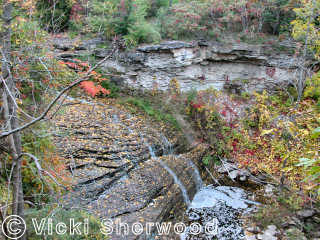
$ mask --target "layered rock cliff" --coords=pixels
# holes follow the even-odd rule
[[[113,59],[108,61],[104,65],[104,69],[118,75],[118,77],[113,77],[115,81],[125,83],[134,88],[166,90],[170,87],[170,82],[173,78],[177,79],[183,92],[192,89],[205,89],[211,87],[220,90],[224,88],[231,89],[234,91],[246,91],[250,92],[273,88],[277,85],[287,84],[294,79],[299,65],[300,60],[287,53],[280,53],[273,50],[270,46],[232,43],[231,44],[213,43],[201,41],[189,43],[178,41],[171,41],[162,43],[158,45],[149,45],[140,47],[132,51],[128,51],[121,53]],[[103,57],[109,52],[105,50],[99,49],[94,51],[97,57]],[[288,50],[288,46],[282,46]]]

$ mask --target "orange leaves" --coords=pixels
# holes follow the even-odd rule
[[[80,87],[83,89],[89,94],[93,97],[99,92],[99,91],[92,81],[84,81],[80,83]]]
[[[98,85],[97,88],[101,93],[102,91],[102,94],[107,95],[111,94],[110,93],[110,90],[108,90],[104,88],[100,85]]]
[[[19,89],[20,90],[22,86],[21,82],[17,82],[16,85],[17,89]]]
[[[41,80],[43,82],[41,83],[47,84],[51,81],[47,78],[46,78]]]
[[[60,65],[65,65],[65,62],[61,60],[59,60],[58,63]]]
[[[111,93],[109,92],[111,91],[107,90],[100,85],[96,86],[94,84],[92,81],[84,81],[80,83],[80,87],[86,91],[87,93],[93,97],[95,97],[97,94],[102,93],[103,95],[107,95]]]
[[[73,69],[77,69],[78,65],[76,63],[72,62],[64,62],[67,66]]]
[[[66,65],[70,68],[77,71],[78,72],[84,72],[88,71],[89,67],[89,64],[86,62],[82,62],[82,61],[78,59],[74,59],[71,61],[65,61],[61,60],[57,62],[61,65]]]
[[[80,83],[80,88],[81,88],[88,94],[93,97],[94,97],[99,94],[105,95],[109,95],[110,91],[102,87],[100,84],[96,85],[93,83],[95,82],[99,83],[108,79],[101,77],[103,76],[95,71],[91,71],[90,74],[90,79],[93,81],[84,81]],[[73,61],[59,61],[58,63],[61,65],[65,65],[74,70],[80,74],[85,74],[89,71],[90,67],[89,63],[85,62],[80,61],[82,60],[77,59],[73,59]]]
[[[78,73],[81,74],[87,74],[90,68],[90,67],[89,63],[85,62],[80,61],[82,60],[76,59],[71,60],[73,61],[64,61],[62,60],[58,61],[58,64],[63,65],[65,65],[74,70]],[[90,73],[90,77],[98,82],[100,82],[106,80],[106,79],[101,77],[103,76],[95,71],[91,71]]]
[[[80,65],[80,66],[88,68],[86,67],[89,67],[89,64],[85,62],[82,62],[78,64]]]

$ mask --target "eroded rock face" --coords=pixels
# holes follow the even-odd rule
[[[115,229],[110,235],[112,239],[150,239],[145,229],[141,235],[135,235],[131,229],[134,223],[141,223],[144,227],[147,222],[153,223],[165,221],[169,215],[182,213],[186,207],[181,190],[172,177],[161,163],[165,163],[173,172],[177,174],[181,184],[185,186],[187,194],[191,198],[197,189],[193,167],[188,161],[200,159],[199,155],[203,154],[201,150],[178,155],[173,154],[170,150],[169,141],[174,145],[177,140],[172,136],[169,140],[164,137],[165,131],[160,123],[154,124],[138,115],[134,116],[120,106],[112,105],[101,102],[70,101],[64,113],[55,117],[55,143],[61,155],[66,161],[72,183],[72,190],[63,197],[64,207],[78,209],[84,209],[100,219],[111,220]],[[128,224],[130,229],[127,235],[125,232],[117,233],[116,228],[120,222]]]
[[[241,44],[228,44],[201,42],[195,42],[189,43],[178,41],[171,41],[156,45],[151,45],[140,47],[133,51],[121,53],[115,59],[107,61],[104,65],[104,69],[117,74],[122,78],[125,83],[134,88],[167,90],[170,86],[170,82],[174,77],[178,80],[182,91],[187,91],[191,89],[205,89],[211,87],[219,90],[224,89],[228,89],[239,92],[243,91],[247,91],[251,92],[255,90],[270,89],[274,88],[276,84],[281,84],[286,83],[293,79],[298,65],[298,60],[292,56],[277,53],[264,46]],[[109,51],[95,50],[95,56],[102,57],[107,55]]]

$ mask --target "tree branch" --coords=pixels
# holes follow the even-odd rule
[[[14,133],[18,132],[27,128],[39,121],[43,119],[48,113],[62,95],[66,92],[71,89],[75,86],[86,80],[87,80],[91,73],[93,71],[98,67],[101,65],[109,58],[113,55],[116,49],[115,47],[114,47],[111,53],[103,59],[93,67],[89,69],[85,76],[84,76],[76,81],[70,85],[66,87],[55,97],[47,107],[43,113],[38,117],[22,126],[12,130],[5,132],[4,132],[0,135],[0,139],[8,136]]]
[[[39,158],[37,158],[33,155],[29,153],[20,153],[22,154],[18,157],[22,157],[24,155],[28,156],[34,160],[36,167],[41,178],[42,180],[43,178],[43,173],[49,176],[57,185],[61,187],[66,188],[66,187],[61,184],[56,180],[54,176],[47,171],[42,168],[40,163],[38,159]]]

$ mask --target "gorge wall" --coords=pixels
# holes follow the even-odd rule
[[[192,89],[202,90],[211,87],[219,90],[226,89],[231,89],[238,92],[244,91],[251,92],[255,90],[271,89],[278,85],[286,84],[294,79],[297,72],[299,60],[291,55],[287,53],[276,51],[269,46],[261,45],[253,45],[242,43],[232,43],[228,44],[199,41],[190,43],[179,41],[170,41],[155,45],[148,45],[140,47],[134,50],[120,53],[114,59],[106,61],[103,67],[105,70],[113,74],[112,80],[118,82],[127,84],[132,87],[142,89],[150,89],[167,90],[170,86],[170,82],[173,78],[177,79],[183,92]],[[103,57],[108,54],[108,50],[96,49],[94,54],[98,57]],[[288,46],[284,46],[288,51]]]

